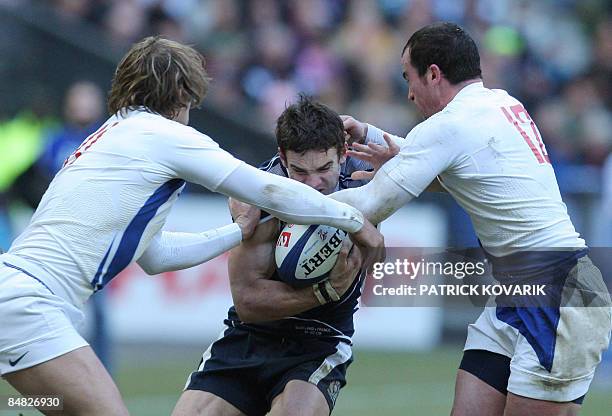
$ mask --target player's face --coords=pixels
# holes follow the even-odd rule
[[[331,148],[326,151],[320,150],[309,150],[301,154],[290,150],[284,152],[280,152],[281,159],[288,172],[290,178],[305,184],[313,188],[326,195],[334,192],[338,183],[339,179],[341,163],[345,161],[346,155],[339,155],[336,148]]]
[[[423,77],[419,77],[417,70],[410,62],[410,58],[409,49],[406,50],[402,57],[401,61],[404,79],[408,82],[409,89],[408,94],[408,99],[414,102],[419,112],[426,118],[438,112],[440,108],[437,91],[437,83],[430,81],[431,76],[429,68]]]

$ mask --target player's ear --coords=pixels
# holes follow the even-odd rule
[[[277,148],[280,159],[283,166],[283,167],[287,168],[287,162],[285,153],[280,148]]]
[[[430,79],[428,80],[435,84],[440,82],[442,76],[442,72],[439,67],[435,64],[431,64],[429,67],[429,72],[425,75]]]

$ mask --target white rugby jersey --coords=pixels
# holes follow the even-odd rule
[[[172,206],[185,184],[184,180],[200,184],[214,191],[222,181],[242,163],[223,150],[209,137],[188,126],[142,110],[133,110],[124,116],[114,115],[86,140],[67,160],[50,185],[25,231],[16,239],[2,260],[27,272],[57,290],[73,304],[80,305],[96,290],[102,287],[130,263],[140,257],[152,238],[162,227]]]
[[[400,153],[382,167],[395,182],[412,195],[417,196],[438,176],[442,185],[471,217],[476,233],[484,248],[494,256],[501,256],[529,248],[582,248],[586,245],[575,230],[562,200],[554,172],[538,129],[521,103],[505,91],[486,89],[481,81],[464,87],[444,109],[418,125],[400,143]],[[380,141],[383,132],[375,128],[368,128],[368,138]]]

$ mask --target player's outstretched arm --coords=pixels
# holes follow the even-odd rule
[[[170,232],[162,231],[155,235],[146,249],[137,262],[146,273],[150,275],[189,268],[205,262],[237,246],[242,239],[242,231],[238,224],[234,223],[229,225],[199,233]]]
[[[308,186],[293,180],[259,170],[235,158],[229,153],[220,148],[211,138],[191,128],[184,126],[175,126],[175,130],[167,133],[169,137],[152,150],[151,157],[159,161],[161,167],[169,169],[177,177],[203,186],[215,192],[219,192],[263,209],[285,222],[299,224],[325,224],[353,233],[359,231],[363,225],[363,216],[359,211],[347,205],[331,200]]]
[[[331,200],[311,187],[290,179],[259,170],[243,162],[218,186],[217,191],[239,200],[259,207],[285,222],[297,224],[320,224],[329,225],[353,233],[359,231],[363,226],[363,215],[353,207]]]
[[[251,206],[242,203],[242,209],[233,216],[235,223],[200,233],[187,233],[162,231],[155,235],[137,262],[147,274],[153,275],[169,271],[179,270],[195,266],[205,262],[239,245],[242,240],[251,238],[260,216],[260,210]]]
[[[241,320],[245,322],[258,322],[274,320],[295,315],[320,305],[311,287],[297,289],[283,282],[270,280],[275,268],[274,254],[276,241],[278,234],[278,221],[274,219],[258,225],[252,238],[244,241],[236,248],[231,251],[228,263],[231,290],[236,310]],[[359,250],[353,250],[349,256],[349,245],[340,252],[337,265],[333,270],[330,279],[335,290],[340,296],[351,286],[353,279],[357,276],[361,263]]]
[[[380,170],[368,184],[358,188],[346,189],[329,195],[333,198],[353,206],[361,211],[368,221],[375,224],[379,224],[390,216],[415,197],[401,187],[392,179],[388,175],[384,170]]]

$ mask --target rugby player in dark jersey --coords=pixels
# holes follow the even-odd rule
[[[341,387],[345,385],[346,370],[352,360],[351,339],[354,332],[353,315],[357,309],[362,280],[360,251],[347,240],[331,273],[330,282],[340,300],[321,304],[311,287],[296,289],[278,280],[274,256],[275,246],[283,224],[274,218],[258,226],[253,237],[232,251],[229,258],[229,274],[234,305],[230,308],[221,337],[210,345],[203,355],[197,370],[190,375],[184,392],[174,410],[174,415],[266,415],[330,415]],[[290,106],[279,117],[276,129],[278,154],[261,166],[262,170],[291,178],[308,185],[324,194],[362,185],[366,182],[351,179],[351,172],[370,169],[367,163],[347,157],[342,121],[336,112],[302,95],[297,103]]]

